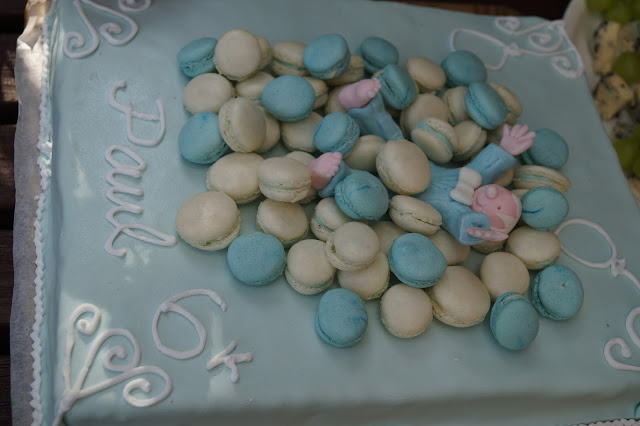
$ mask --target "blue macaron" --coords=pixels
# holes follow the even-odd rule
[[[389,41],[380,37],[370,36],[365,39],[359,46],[359,53],[363,60],[364,61],[365,69],[368,73],[373,74],[386,66],[390,64],[397,64],[399,59],[399,53],[397,48]]]
[[[555,228],[561,224],[565,219],[569,210],[569,204],[565,196],[559,191],[552,187],[544,186],[534,188],[527,191],[521,198],[522,212],[521,216],[525,223],[533,228],[541,230],[547,230]]]
[[[315,93],[313,88],[309,82],[302,77],[294,75],[285,75],[276,78],[269,82],[263,89],[261,99],[263,107],[273,116],[280,121],[292,122],[301,120],[307,117],[312,111],[315,100]]]
[[[181,155],[188,161],[199,164],[210,164],[214,162],[231,151],[230,147],[226,144],[219,131],[218,116],[211,112],[202,112],[192,116],[186,121],[181,130],[178,137],[178,144]]]
[[[354,171],[354,170],[347,166],[345,161],[340,162],[338,170],[334,176],[329,183],[323,188],[317,191],[319,197],[324,198],[333,197],[335,192],[335,187],[343,180]]]
[[[461,50],[449,53],[446,58],[442,61],[441,65],[446,77],[446,83],[448,87],[468,86],[472,83],[479,82],[485,82],[487,79],[487,72],[483,62],[477,55],[469,51]]]
[[[417,98],[417,91],[415,83],[410,74],[403,68],[394,64],[389,64],[383,68],[382,72],[377,77],[381,84],[380,92],[385,103],[395,109],[401,110],[409,106]]]
[[[217,39],[213,38],[200,38],[192,41],[179,50],[177,57],[177,61],[179,66],[183,73],[189,77],[194,77],[201,74],[215,72],[215,66],[213,60]]]
[[[496,301],[492,308],[490,318],[490,325],[492,333],[500,345],[508,349],[516,351],[525,349],[532,343],[538,334],[539,326],[539,317],[536,310],[528,299],[515,292],[507,292],[500,296]]]
[[[444,273],[447,267],[447,263],[443,254],[428,237],[415,233],[409,233],[396,238],[393,242],[388,256],[390,268],[399,280],[410,286],[418,288],[426,288],[435,285]]]
[[[572,270],[565,266],[561,265],[553,265],[542,270],[532,282],[530,290],[532,303],[539,313],[544,316],[554,320],[566,320],[571,318],[578,313],[583,303],[584,293],[582,284],[579,278]]]
[[[330,152],[339,152],[346,156],[352,149],[355,145],[360,135],[360,130],[355,120],[347,114],[339,112],[335,112],[325,116],[318,125],[315,131],[314,138],[314,143],[317,149],[323,153]]]
[[[259,232],[255,232],[250,234],[241,235],[232,242],[227,251],[227,262],[232,274],[240,281],[247,284],[255,286],[259,286],[267,284],[273,281],[283,273],[286,266],[286,255],[282,243],[275,237],[271,235]]]
[[[486,129],[492,130],[503,124],[507,118],[508,108],[498,93],[489,85],[483,82],[478,82],[470,84],[464,98],[464,103],[468,114],[477,124]]]
[[[568,159],[569,154],[568,150],[568,146],[564,138],[554,131],[549,129],[540,129],[535,131],[535,137],[533,145],[526,151],[522,153],[521,158],[526,164],[543,166],[555,169],[559,169],[565,165]]]
[[[368,317],[364,301],[355,293],[347,289],[340,288],[330,290],[324,294],[320,301],[317,312],[316,319],[316,331],[319,337],[327,343],[336,347],[346,347],[351,346],[359,342],[363,337],[367,327]]]
[[[346,40],[341,35],[335,34],[328,34],[320,37],[307,44],[303,53],[303,61],[305,66],[313,77],[325,80],[337,77],[343,73],[349,63],[351,56]]]
[[[382,182],[376,177],[369,172],[361,171],[354,171],[336,186],[334,192],[335,201],[343,212],[350,217],[357,220],[365,219],[372,220],[378,220],[387,212],[389,205],[389,199],[387,190]]]

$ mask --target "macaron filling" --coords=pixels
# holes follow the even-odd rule
[[[421,121],[415,126],[417,127],[425,130],[430,132],[439,138],[450,151],[453,153],[454,149],[451,143],[447,137],[443,134],[427,124],[423,121]]]

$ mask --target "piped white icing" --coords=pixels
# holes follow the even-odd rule
[[[611,252],[611,256],[606,262],[591,262],[583,259],[571,252],[566,247],[561,246],[562,250],[569,256],[580,263],[593,268],[605,269],[609,268],[613,277],[623,275],[630,279],[640,290],[640,282],[635,275],[626,269],[626,259],[618,258],[617,249],[611,236],[600,226],[592,222],[582,219],[571,219],[563,223],[554,231],[557,236],[566,226],[573,225],[582,225],[590,227],[599,232],[607,241],[610,246]],[[608,364],[617,369],[621,370],[636,371],[640,372],[640,366],[636,366],[618,362],[613,355],[612,348],[617,345],[620,346],[622,357],[629,359],[632,355],[631,349],[624,339],[617,337],[611,339],[605,344],[604,351],[604,357]],[[640,306],[631,311],[627,316],[625,324],[627,332],[633,344],[640,350],[640,338],[634,327],[634,321],[640,314]]]
[[[156,104],[159,112],[158,115],[148,114],[135,111],[133,109],[132,103],[130,102],[125,105],[118,103],[115,98],[118,89],[126,87],[126,81],[120,81],[115,83],[110,92],[109,103],[115,109],[125,114],[126,120],[126,130],[128,140],[134,144],[148,147],[157,145],[163,139],[166,128],[164,109],[161,100],[156,100]],[[156,138],[150,139],[139,138],[134,135],[132,129],[132,122],[133,118],[145,121],[156,121],[160,123],[160,130]]]
[[[71,31],[66,34],[63,41],[63,50],[65,55],[74,59],[86,57],[94,52],[99,47],[99,37],[95,28],[85,13],[83,3],[91,6],[103,12],[114,15],[127,22],[130,31],[120,38],[116,38],[111,34],[120,35],[124,32],[121,25],[115,22],[108,22],[100,26],[100,33],[111,45],[122,45],[127,43],[133,39],[138,31],[138,26],[134,20],[125,14],[108,7],[99,4],[91,0],[74,0],[74,4],[91,37],[91,42],[89,46],[83,50],[79,50],[87,45],[86,38],[82,33],[75,31]],[[140,6],[135,6],[136,0],[119,0],[118,4],[121,10],[131,12],[141,11],[148,8],[151,4],[151,0],[143,0]]]
[[[459,28],[452,31],[449,38],[450,50],[457,51],[456,41],[459,34],[466,33],[489,42],[502,50],[502,56],[498,64],[492,65],[485,64],[486,68],[492,70],[500,70],[511,56],[532,55],[542,57],[550,57],[552,65],[562,76],[569,78],[577,78],[581,76],[584,69],[582,60],[579,53],[566,33],[564,26],[564,21],[560,20],[544,22],[521,30],[522,22],[518,17],[499,17],[494,20],[495,27],[510,36],[515,37],[527,35],[527,40],[532,49],[521,48],[515,41],[508,44],[493,36],[479,31],[465,28]]]
[[[89,351],[75,381],[72,385],[71,372],[71,359],[75,342],[75,331],[87,335],[94,335],[100,323],[101,314],[98,308],[94,305],[86,303],[78,306],[73,312],[67,325],[65,359],[63,368],[64,390],[53,425],[60,425],[64,416],[72,407],[76,401],[116,385],[137,376],[148,374],[156,375],[162,378],[165,384],[162,392],[150,398],[145,399],[132,395],[135,390],[148,395],[152,390],[152,384],[148,379],[140,377],[128,382],[123,389],[123,398],[131,405],[137,407],[147,407],[155,404],[163,400],[172,392],[172,381],[165,371],[156,366],[139,366],[141,356],[139,344],[133,335],[128,330],[120,328],[114,328],[103,331],[91,344]],[[115,345],[106,352],[101,360],[103,368],[120,374],[83,389],[85,380],[100,348],[111,336],[120,336],[127,340],[133,349],[131,355],[123,345]],[[128,363],[113,363],[115,357],[121,360],[131,359]],[[88,319],[80,317],[87,314],[91,315]]]
[[[202,323],[189,312],[175,303],[189,296],[202,295],[207,296],[222,309],[226,313],[226,304],[218,294],[214,291],[206,289],[192,289],[176,295],[162,303],[158,308],[154,316],[152,323],[152,334],[155,345],[162,353],[173,358],[182,360],[192,358],[200,354],[204,349],[206,342],[206,332]],[[199,340],[197,346],[192,349],[184,351],[179,351],[168,347],[161,342],[158,332],[158,323],[161,314],[170,311],[179,314],[189,321],[195,328],[197,332]],[[239,375],[236,363],[253,361],[253,353],[231,354],[237,344],[234,339],[224,350],[216,355],[206,363],[207,371],[223,363],[231,370],[230,380],[235,384],[239,379]]]
[[[157,349],[166,355],[176,359],[189,359],[198,355],[203,351],[206,341],[206,332],[202,323],[189,312],[175,303],[180,300],[190,296],[201,295],[207,296],[222,309],[223,312],[226,311],[226,304],[215,291],[204,289],[194,289],[176,295],[161,304],[156,311],[152,324],[152,336]],[[158,324],[161,314],[165,313],[170,311],[179,314],[189,321],[196,329],[199,339],[199,343],[195,348],[185,351],[180,351],[167,347],[162,343],[158,333]]]
[[[122,193],[141,196],[145,193],[141,188],[136,188],[119,182],[115,179],[115,175],[119,174],[138,179],[146,167],[144,160],[133,151],[121,145],[115,145],[108,148],[105,154],[105,158],[114,168],[107,173],[106,180],[112,187],[107,190],[106,197],[117,205],[107,212],[105,218],[116,228],[107,240],[104,247],[109,254],[120,257],[126,254],[126,249],[115,249],[113,243],[121,232],[133,238],[152,244],[164,246],[171,246],[177,244],[177,237],[163,233],[151,227],[140,224],[121,224],[115,217],[116,213],[125,212],[140,214],[144,211],[140,206],[125,201],[115,195],[117,193]],[[134,165],[119,163],[113,156],[113,151],[119,151],[127,156],[137,164]],[[141,233],[135,232],[137,229],[156,238],[153,238]]]

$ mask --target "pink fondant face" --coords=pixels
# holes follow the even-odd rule
[[[507,233],[513,229],[520,218],[521,212],[521,204],[519,198],[505,188],[501,186],[493,184],[478,187],[474,192],[471,210],[483,213],[490,219],[491,229]]]

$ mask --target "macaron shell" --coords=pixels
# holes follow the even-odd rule
[[[370,173],[376,173],[376,160],[381,148],[385,143],[385,140],[378,136],[374,135],[367,135],[359,137],[354,146],[347,157],[343,159],[344,161],[350,168],[358,170],[366,171]]]
[[[469,120],[461,122],[454,127],[458,142],[457,149],[454,151],[453,160],[458,162],[467,160],[471,158],[476,154],[481,151],[485,144],[487,137],[487,132],[479,125],[473,121]]]
[[[543,269],[555,263],[560,255],[561,249],[561,245],[557,236],[551,231],[540,231],[527,226],[523,226],[512,231],[505,245],[505,251],[513,254],[520,258],[529,270],[538,270]]]
[[[566,320],[575,316],[579,311],[583,303],[584,296],[584,292],[582,284],[578,276],[570,269],[562,265],[553,265],[540,272],[532,284],[531,293],[531,299],[533,304],[539,313],[544,316],[554,320]]]
[[[216,161],[231,151],[229,147],[224,141],[220,133],[218,123],[218,116],[210,112],[203,112],[191,116],[185,123],[180,131],[178,138],[178,144],[182,157],[189,161],[199,164],[210,164]]]
[[[360,135],[360,130],[355,120],[345,113],[335,112],[323,117],[316,129],[314,136],[314,144],[317,149],[323,153],[330,152],[340,152],[344,157],[349,153],[356,143]]]
[[[231,99],[222,106],[218,118],[220,131],[224,140],[234,152],[250,152],[255,151],[260,148],[264,141],[266,136],[266,121],[263,113],[259,107],[249,99],[240,97]]]
[[[368,320],[367,313],[364,302],[357,294],[345,289],[333,289],[324,294],[319,304],[316,319],[316,331],[320,338],[327,343],[337,347],[346,347],[351,346],[359,342],[365,334]]]
[[[445,73],[447,81],[447,86],[451,87],[462,86],[468,86],[475,82],[484,82],[487,78],[487,72],[484,64],[478,56],[471,52],[462,50],[458,50],[448,54],[442,62],[441,66]]]
[[[287,256],[287,267],[285,271],[286,279],[293,289],[302,294],[309,295],[316,294],[325,290],[331,286],[334,280],[335,269],[331,264],[328,259],[325,252],[325,244],[319,240],[308,239],[299,242],[293,245],[290,249]]]
[[[521,103],[517,95],[509,89],[503,85],[493,82],[487,83],[498,93],[505,103],[507,107],[508,111],[506,122],[510,124],[515,124],[522,113],[523,108]]]
[[[211,251],[225,248],[239,235],[241,220],[236,203],[227,195],[221,192],[209,191],[196,194],[185,200],[178,210],[176,217],[176,230],[184,241],[199,249]]]
[[[504,293],[514,292],[520,294],[526,293],[529,288],[529,284],[530,278],[528,270],[524,263],[516,256],[510,253],[502,252],[494,252],[485,257],[480,267],[479,276],[481,280],[487,289],[491,297],[494,301]]]
[[[414,127],[422,120],[426,118],[433,117],[446,121],[449,115],[449,110],[446,104],[438,97],[436,95],[425,93],[417,96],[414,102],[401,111],[399,123],[403,133],[407,137],[409,137]]]
[[[271,66],[272,71],[278,76],[289,75],[293,75],[302,76],[309,75],[309,70],[306,69],[303,59],[304,52],[306,45],[303,43],[295,41],[279,41],[272,46],[272,54],[273,56]]]
[[[291,246],[306,236],[308,231],[309,223],[303,208],[300,204],[265,199],[259,205],[257,211],[256,224],[256,228],[262,232],[275,236],[286,248]]]
[[[367,172],[359,171],[354,171],[336,185],[334,196],[337,203],[341,210],[348,216],[357,220],[363,219],[374,220],[378,220],[387,212],[389,205],[389,198],[387,190],[383,184],[378,178]]]
[[[391,271],[395,274],[398,279],[409,286],[420,288],[425,288],[435,285],[447,268],[445,257],[431,241],[426,236],[415,233],[408,233],[397,238],[393,241],[389,255],[389,262]]]
[[[447,122],[434,118],[427,118],[418,123],[411,132],[411,140],[420,147],[430,160],[439,165],[445,164],[451,160],[455,151],[457,150],[458,143],[457,136],[453,128]]]
[[[227,32],[219,39],[215,49],[214,62],[219,73],[231,80],[241,81],[249,77],[259,70],[259,65],[262,58],[262,51],[259,43],[255,36],[245,30],[235,29]]]
[[[326,80],[327,85],[332,86],[339,86],[354,83],[364,78],[365,69],[365,65],[363,60],[361,56],[355,54],[351,54],[350,59],[344,71],[339,76]]]
[[[420,147],[413,143],[405,140],[391,140],[381,146],[376,159],[376,168],[379,176],[383,183],[391,190],[399,194],[406,195],[413,195],[424,191],[429,185],[431,178],[431,171],[428,159]]]
[[[477,123],[484,128],[490,130],[494,129],[501,125],[506,121],[508,110],[503,100],[493,88],[485,83],[471,83],[465,96],[465,107],[470,117]]]
[[[332,196],[319,201],[315,208],[314,215],[311,222],[311,227],[312,231],[317,238],[322,241],[326,241],[331,233],[340,226],[353,220],[345,214],[344,214]]]
[[[560,225],[565,219],[569,210],[569,204],[565,196],[555,188],[542,186],[528,190],[521,198],[522,206],[522,219],[527,225],[540,230],[545,230],[552,229]]]
[[[241,235],[232,242],[227,251],[227,262],[232,274],[240,281],[249,285],[259,286],[267,284],[273,281],[283,273],[286,265],[286,257],[284,249],[280,241],[271,235],[259,232]]]
[[[365,301],[374,299],[380,297],[388,287],[389,283],[390,272],[387,255],[380,251],[373,262],[364,269],[357,271],[338,271],[338,281],[341,287],[352,291],[359,295]]]
[[[543,186],[549,186],[554,188],[562,193],[566,193],[571,186],[571,181],[560,172],[554,169],[542,166],[531,165],[519,166],[515,171],[513,183],[516,189],[531,189]]]
[[[457,86],[449,89],[442,95],[442,99],[449,109],[449,114],[448,121],[453,127],[462,121],[471,120],[466,110],[464,103],[464,99],[468,89],[466,86]]]
[[[213,59],[217,39],[213,38],[200,38],[192,41],[180,49],[177,55],[177,61],[183,73],[189,77],[194,77],[201,74],[215,72],[215,66]]]
[[[525,349],[531,345],[538,333],[539,327],[539,318],[537,313],[531,302],[518,293],[508,292],[499,297],[496,301],[491,311],[490,320],[490,325],[492,333],[499,344],[508,349],[516,351]]]
[[[567,142],[559,134],[552,130],[548,129],[540,129],[535,131],[535,138],[532,146],[526,151],[522,153],[522,158],[526,164],[534,165],[538,165],[555,169],[559,169],[566,164],[569,155]]]
[[[394,223],[390,221],[380,221],[373,225],[372,224],[372,228],[376,233],[380,242],[380,247],[381,252],[388,256],[392,245],[395,240],[402,235],[408,233]]]
[[[468,327],[478,324],[483,321],[489,311],[491,302],[489,294],[481,280],[468,269],[462,266],[449,266],[436,285],[427,289],[427,293],[431,298],[434,316],[443,323],[456,327]]]
[[[380,245],[376,233],[367,225],[357,222],[348,222],[337,229],[330,235],[325,244],[325,250],[328,258],[332,265],[337,269],[351,272],[361,270],[373,263],[380,249]]]
[[[307,117],[301,120],[293,122],[282,122],[280,125],[280,131],[282,140],[286,147],[293,151],[297,150],[312,153],[317,151],[314,141],[315,132],[322,120],[322,116],[312,111]]]
[[[222,106],[235,96],[235,90],[231,83],[221,75],[213,73],[204,73],[193,78],[185,87],[183,91],[183,103],[188,111],[192,114],[196,114],[202,112],[212,112],[218,115]]]
[[[438,231],[442,224],[442,215],[433,207],[429,204],[417,198],[403,195],[396,195],[390,200],[389,215],[393,222],[405,231],[417,233],[427,236],[431,235]]]
[[[208,169],[206,177],[207,188],[212,191],[218,191],[223,192],[228,195],[238,204],[244,204],[257,199],[260,195],[259,183],[257,175],[257,171],[260,165],[264,160],[260,155],[253,153],[231,153],[221,158]]]
[[[237,96],[245,97],[249,98],[253,101],[261,104],[261,98],[264,87],[275,78],[266,72],[258,71],[251,77],[241,82],[238,82],[235,86]]]
[[[371,36],[363,40],[359,47],[359,51],[365,63],[365,68],[368,73],[373,74],[384,67],[389,64],[397,64],[399,57],[399,53],[396,47],[389,41],[383,38],[375,36]]]
[[[259,186],[262,193],[267,197],[277,201],[295,202],[301,200],[307,196],[311,181],[310,173],[305,165],[295,159],[287,157],[273,157],[265,160],[259,165],[258,172]]]
[[[298,121],[308,116],[312,111],[315,100],[315,93],[313,88],[309,82],[302,77],[294,75],[286,75],[274,79],[265,86],[262,92],[262,103],[266,110],[277,119],[281,121]]]
[[[382,297],[380,306],[381,312],[381,320],[386,329],[394,336],[402,338],[411,338],[422,334],[432,322],[433,316],[432,305],[429,297],[425,291],[401,283],[393,286]]]
[[[470,254],[471,246],[462,244],[452,235],[443,229],[439,229],[433,234],[428,237],[434,244],[444,255],[448,266],[459,264],[465,261]]]
[[[350,53],[347,42],[341,35],[335,34],[326,34],[310,42],[305,48],[303,54],[303,61],[305,66],[309,71],[312,76],[321,79],[330,79],[339,76],[346,68],[350,60]]]
[[[380,92],[386,104],[398,110],[402,110],[408,106],[416,99],[417,93],[417,89],[415,83],[407,71],[395,64],[389,64],[383,68],[382,72],[377,77],[381,84]]]
[[[429,93],[437,91],[443,88],[446,82],[446,76],[440,65],[426,58],[419,56],[415,56],[408,59],[405,65],[405,68],[417,84],[420,93]]]

